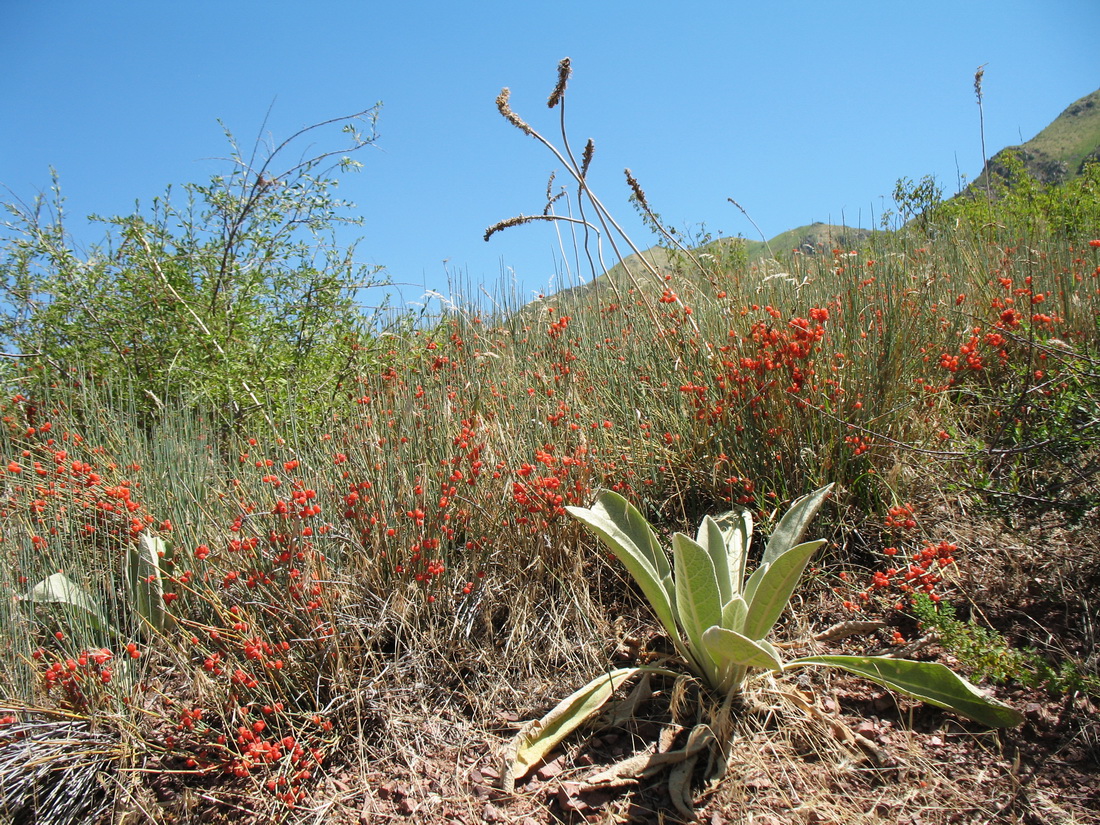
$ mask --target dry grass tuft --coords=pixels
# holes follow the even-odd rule
[[[34,823],[38,825],[73,825],[77,823],[102,821],[113,806],[113,792],[125,751],[117,732],[107,729],[94,729],[86,719],[4,706],[1,713],[18,713],[19,719],[3,728],[0,738],[0,818],[11,823]]]

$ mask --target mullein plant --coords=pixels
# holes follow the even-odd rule
[[[133,621],[146,637],[162,632],[170,619],[165,603],[173,597],[166,598],[162,560],[171,556],[164,539],[142,531],[135,543],[127,548],[123,570]],[[122,635],[123,629],[112,625],[107,613],[90,593],[62,572],[57,572],[36,584],[25,597],[27,604],[54,605],[81,619],[80,624],[86,624],[97,634]]]
[[[1024,722],[1020,712],[990,697],[942,664],[880,656],[834,655],[809,656],[786,661],[767,638],[789,601],[813,553],[825,544],[825,540],[800,541],[805,531],[832,488],[830,484],[794,502],[770,536],[759,566],[745,578],[754,522],[748,510],[703,519],[695,538],[677,532],[671,539],[671,563],[654,530],[641,513],[622,496],[610,491],[601,492],[592,508],[568,507],[568,511],[595,533],[635,579],[688,670],[728,704],[741,694],[748,675],[764,669],[777,674],[803,667],[824,666],[847,670],[902,694],[948,710],[991,728],[1010,727]],[[675,674],[667,669],[642,666],[618,669],[601,675],[559,704],[545,718],[525,726],[514,741],[505,784],[511,787],[570,733],[595,716],[617,688],[639,673]]]

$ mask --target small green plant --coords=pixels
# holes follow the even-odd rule
[[[136,544],[127,549],[123,572],[133,619],[143,634],[164,631],[168,616],[165,607],[164,575],[161,566],[161,559],[170,558],[164,539],[142,532]],[[33,604],[53,604],[79,616],[96,633],[122,633],[121,629],[113,626],[106,612],[91,594],[63,573],[57,572],[36,584],[27,595],[26,601]]]
[[[50,610],[66,629],[55,632],[58,640],[71,638],[83,647],[78,655],[55,657],[42,674],[47,694],[56,687],[64,695],[62,702],[72,710],[84,712],[106,700],[110,706],[138,681],[133,660],[141,656],[137,641],[148,641],[164,632],[172,620],[165,605],[176,596],[165,592],[163,562],[171,563],[171,555],[161,538],[142,532],[126,551],[120,571],[127,610],[120,612],[110,599],[100,599],[62,572],[56,572],[34,585],[22,600],[26,607]],[[40,646],[32,656],[44,664],[51,661]],[[116,658],[112,648],[124,653]]]
[[[935,604],[926,594],[918,594],[913,601],[913,611],[925,631],[934,631],[939,642],[966,666],[972,670],[975,678],[986,679],[999,683],[1012,679],[1028,684],[1034,679],[1034,672],[1026,652],[1011,647],[1006,639],[995,630],[978,625],[972,619],[966,623],[957,618],[955,608],[945,600]]]
[[[1030,687],[1044,687],[1053,693],[1060,694],[1081,691],[1100,696],[1100,681],[1096,677],[1081,673],[1075,663],[1067,659],[1057,668],[1036,650],[1013,648],[1005,637],[994,629],[981,626],[972,619],[965,622],[957,618],[955,607],[946,601],[935,603],[926,594],[918,594],[913,600],[913,611],[924,630],[934,632],[939,643],[973,672],[975,678],[986,679],[998,684],[1011,680]]]
[[[874,656],[840,655],[808,656],[784,662],[777,648],[766,639],[786,606],[812,554],[824,544],[824,540],[799,541],[833,486],[829,485],[795,501],[771,534],[759,566],[745,579],[753,526],[748,510],[704,518],[695,539],[680,533],[673,535],[671,565],[650,524],[625,498],[609,490],[600,493],[593,508],[568,507],[569,512],[592,529],[628,570],[641,589],[687,667],[712,690],[729,701],[741,692],[746,677],[754,668],[780,672],[806,666],[831,666],[854,673],[902,694],[957,713],[989,727],[1010,727],[1024,722],[1021,713],[989,697],[942,664]],[[599,710],[619,683],[650,668],[626,668],[598,677],[517,737],[515,758],[510,771],[512,781],[519,778],[556,744]]]

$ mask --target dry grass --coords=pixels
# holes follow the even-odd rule
[[[662,777],[610,793],[577,790],[586,775],[659,742],[662,728],[708,724],[730,751],[724,780],[708,788],[702,761],[695,777],[699,820],[714,823],[1088,822],[1100,804],[1098,733],[1088,695],[1054,697],[1010,683],[997,689],[1029,713],[1024,730],[990,735],[841,675],[760,676],[728,717],[692,684],[665,685],[628,726],[570,740],[513,796],[500,791],[503,754],[516,729],[616,662],[657,661],[671,652],[621,570],[565,513],[565,504],[589,505],[598,487],[619,488],[666,532],[697,524],[701,514],[748,506],[765,534],[787,501],[827,482],[838,482],[836,502],[821,529],[835,540],[780,631],[786,643],[839,653],[806,638],[852,615],[870,574],[929,541],[959,545],[944,594],[1014,640],[1096,675],[1097,511],[991,506],[1013,495],[1046,500],[1033,489],[1063,475],[1074,483],[1051,489],[1093,505],[1098,300],[1092,262],[1062,238],[993,238],[965,227],[937,238],[873,238],[868,247],[753,266],[742,260],[669,252],[667,270],[641,264],[615,280],[513,311],[459,311],[378,339],[374,360],[334,401],[323,428],[301,432],[292,420],[273,430],[230,437],[190,410],[169,410],[148,430],[136,426],[132,409],[86,382],[4,404],[0,631],[7,651],[0,676],[10,706],[0,727],[0,798],[13,822],[424,822],[679,822]],[[173,620],[158,634],[136,618],[119,579],[119,559],[139,531],[163,534],[171,551],[164,561]],[[12,597],[61,568],[91,591],[120,630],[114,634]],[[869,598],[862,617],[883,622],[882,632],[843,641],[848,652],[892,650],[892,631],[916,632],[908,612]],[[1014,307],[1057,307],[1059,321],[1005,312]],[[886,521],[903,504],[915,517],[904,530]],[[113,650],[107,666],[80,661],[106,646]],[[930,640],[921,655],[953,661]]]
[[[19,713],[19,721],[4,728],[0,744],[0,817],[11,823],[40,823],[44,825],[67,825],[71,823],[104,821],[115,806],[115,790],[124,789],[120,767],[127,763],[127,750],[117,730],[95,728],[88,719],[5,704],[0,709],[0,713]]]

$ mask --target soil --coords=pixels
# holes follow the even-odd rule
[[[1052,700],[1038,691],[1014,690],[1001,695],[1026,713],[1027,723],[1019,729],[990,733],[926,706],[905,702],[854,677],[828,676],[818,707],[868,746],[846,744],[838,737],[824,753],[777,730],[763,729],[734,749],[735,760],[727,778],[711,794],[697,797],[694,821],[678,813],[670,801],[666,773],[638,784],[610,790],[584,790],[584,778],[656,742],[660,720],[646,720],[625,730],[604,732],[583,745],[575,742],[553,755],[510,795],[500,791],[504,749],[515,727],[503,718],[499,729],[411,757],[406,764],[375,765],[375,772],[362,777],[336,773],[329,783],[326,821],[348,823],[403,821],[422,823],[661,823],[820,823],[885,822],[930,825],[936,823],[1017,822],[1029,825],[1100,822],[1100,707],[1087,697]],[[746,752],[745,762],[739,766],[735,757]],[[439,740],[453,738],[439,731]]]

